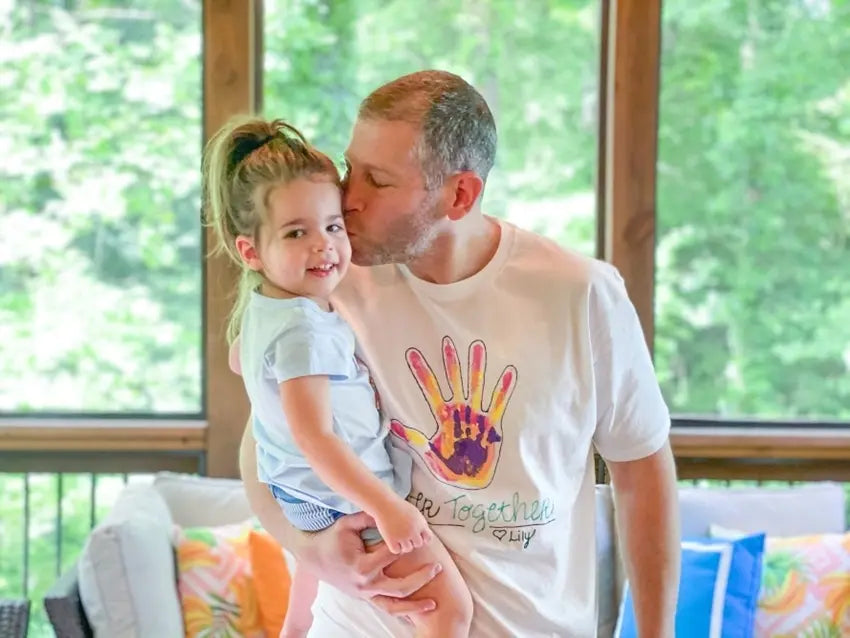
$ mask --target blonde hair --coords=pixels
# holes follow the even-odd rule
[[[236,237],[243,235],[257,240],[260,226],[267,217],[268,196],[273,188],[300,178],[325,177],[339,185],[339,175],[332,161],[324,154],[312,147],[297,129],[280,119],[268,120],[252,116],[236,116],[213,135],[204,150],[202,166],[205,220],[214,230],[218,240],[214,252],[224,252],[241,270],[237,298],[228,321],[227,332],[228,343],[232,343],[239,334],[241,319],[251,293],[262,281],[262,275],[245,266],[236,248]]]

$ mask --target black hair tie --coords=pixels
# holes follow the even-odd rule
[[[260,148],[276,137],[275,133],[259,139],[247,137],[242,137],[237,141],[231,154],[231,169],[235,169],[244,159],[256,150]]]

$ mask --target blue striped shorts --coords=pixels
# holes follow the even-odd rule
[[[277,501],[281,506],[284,514],[289,522],[298,529],[304,531],[320,531],[329,527],[344,514],[336,510],[296,498],[275,485],[269,484],[269,488]],[[368,528],[361,531],[361,536],[366,544],[373,544],[383,540],[376,528]]]
[[[302,531],[320,531],[330,526],[343,515],[341,512],[313,503],[301,500],[289,494],[274,484],[269,486],[273,495],[281,506],[286,517],[293,526]]]

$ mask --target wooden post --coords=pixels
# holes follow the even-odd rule
[[[225,333],[227,318],[233,303],[238,272],[224,256],[208,256],[215,240],[211,229],[204,229],[202,240],[204,260],[204,276],[205,402],[208,425],[207,444],[207,468],[209,476],[238,477],[238,449],[249,411],[247,399],[240,379],[229,370]],[[205,141],[234,114],[256,111],[261,89],[261,64],[259,22],[259,0],[204,0],[204,66],[204,137]]]
[[[654,332],[654,283],[657,137],[661,11],[661,0],[611,0],[609,12],[607,94],[606,168],[604,206],[604,257],[620,270],[641,321],[646,341],[652,351]]]

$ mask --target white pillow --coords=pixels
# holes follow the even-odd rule
[[[710,524],[708,536],[713,539],[728,541],[735,541],[747,536],[747,534],[738,530],[729,528],[714,524]]]
[[[78,562],[78,576],[80,597],[95,638],[181,638],[184,634],[181,612],[176,588],[174,555],[171,540],[173,523],[166,503],[155,489],[148,485],[129,485],[122,492],[106,519],[91,532]]]
[[[216,527],[243,522],[253,516],[249,506],[242,482],[238,480],[203,477],[165,472],[155,475],[153,484],[166,503],[172,516],[174,523],[182,527]]]
[[[683,537],[705,536],[712,524],[750,534],[762,532],[776,536],[791,536],[828,533],[842,533],[845,528],[845,494],[841,485],[829,482],[822,482],[785,487],[726,488],[718,487],[683,487],[679,489],[679,498]]]

